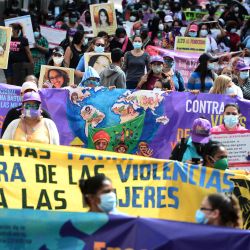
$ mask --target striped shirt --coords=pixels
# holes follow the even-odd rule
[[[247,81],[244,85],[240,86],[243,93],[243,98],[249,100],[250,100],[250,79],[249,77]]]
[[[200,72],[192,72],[192,73],[188,81],[188,85],[187,86],[189,90],[201,90],[201,81],[200,76],[201,76]],[[210,76],[206,76],[205,81],[205,93],[209,92],[210,89],[213,85],[213,80]],[[214,78],[218,77],[217,76],[214,72]]]

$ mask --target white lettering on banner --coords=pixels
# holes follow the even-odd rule
[[[197,100],[191,101],[193,100],[187,100],[186,103],[186,112],[189,113],[193,113],[212,114],[222,114],[224,110],[224,102],[220,103],[215,101],[207,101]]]

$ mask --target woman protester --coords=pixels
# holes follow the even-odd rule
[[[237,104],[233,103],[225,105],[223,115],[223,124],[213,127],[210,131],[211,133],[216,132],[221,132],[238,131],[242,131],[246,130],[246,128],[240,125],[240,121],[239,119],[241,115],[239,106]]]
[[[241,88],[236,85],[233,82],[231,78],[226,75],[225,75],[221,74],[223,75],[218,76],[215,81],[213,86],[210,90],[209,93],[214,94],[224,94],[229,95],[232,97],[238,96],[239,98],[243,98],[243,94]]]
[[[58,67],[65,67],[64,58],[64,51],[62,47],[59,46],[53,49],[51,58],[48,61],[48,65]]]
[[[126,85],[128,89],[135,89],[140,79],[144,74],[145,70],[145,68],[149,69],[149,62],[150,58],[149,54],[142,49],[142,38],[137,35],[133,37],[133,45],[134,49],[125,53],[124,58],[124,63],[122,68],[123,70],[126,74],[126,78],[127,80]]]
[[[12,121],[8,126],[3,135],[2,139],[12,140],[41,143],[48,144],[52,144],[59,145],[59,135],[55,123],[51,120],[47,118],[43,118],[41,114],[41,100],[40,95],[36,92],[28,92],[23,95],[22,102],[22,114],[20,118]]]
[[[201,224],[205,224],[213,226],[229,227],[234,228],[242,228],[242,220],[241,211],[238,200],[234,195],[228,196],[222,193],[215,193],[207,196],[202,201],[200,209],[196,211],[195,219],[197,223]]]
[[[110,213],[114,213],[116,209],[116,200],[117,200],[111,180],[109,178],[102,174],[98,174],[85,180],[80,178],[79,185],[82,195],[84,203],[89,207],[89,212]]]
[[[215,78],[216,80],[217,74],[214,72],[215,66],[214,62],[218,59],[213,58],[210,54],[206,53],[205,53],[200,56],[198,61],[199,63],[198,67],[195,70],[191,75],[188,81],[188,89],[195,93],[204,92],[208,92],[213,85]]]

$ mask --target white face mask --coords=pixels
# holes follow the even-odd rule
[[[236,28],[232,28],[230,31],[232,33],[234,33],[238,30]]]
[[[163,65],[157,66],[159,65],[153,65],[152,68],[153,73],[156,74],[160,74],[161,73],[163,69]]]
[[[208,35],[208,31],[206,30],[200,30],[200,36],[205,37]]]
[[[162,31],[164,30],[164,25],[163,24],[159,24],[158,27],[159,30]]]
[[[52,57],[54,64],[59,65],[63,62],[64,58],[63,56],[59,57]]]
[[[134,16],[130,16],[130,20],[131,22],[135,22],[136,21],[136,17]]]

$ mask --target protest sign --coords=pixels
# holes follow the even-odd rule
[[[67,31],[65,30],[53,28],[41,25],[40,24],[41,34],[41,35],[45,37],[47,40],[49,44],[49,48],[54,48],[58,46],[66,37],[66,35]]]
[[[41,68],[39,80],[39,87],[42,88],[44,84],[49,85],[45,87],[52,88],[60,88],[65,87],[73,83],[74,83],[74,69],[67,68],[63,67],[59,67],[44,65],[42,65]]]
[[[123,89],[110,89],[102,87],[94,88],[71,88],[58,91],[54,89],[42,89],[40,92],[43,108],[48,111],[55,122],[59,132],[61,145],[69,145],[76,140],[85,148],[92,147],[88,137],[89,126],[91,126],[90,134],[95,129],[109,130],[113,126],[112,133],[109,135],[111,139],[110,144],[118,145],[122,137],[122,125],[124,124],[126,128],[126,138],[136,139],[136,143],[133,142],[128,148],[127,154],[142,154],[149,155],[156,158],[167,159],[175,145],[184,137],[190,136],[190,130],[195,119],[201,116],[207,118],[214,127],[223,123],[223,116],[224,106],[229,103],[236,103],[239,105],[242,115],[239,120],[240,124],[250,130],[250,123],[248,111],[250,107],[250,101],[235,98],[225,95],[201,94],[197,95],[187,92],[177,92],[171,93],[150,91],[142,90],[134,91]],[[0,115],[4,117],[10,105],[18,105],[20,96],[14,102],[14,96],[12,96],[13,101],[6,102],[7,95],[3,94],[4,99],[0,100],[0,105],[9,106],[5,109],[0,109]],[[142,141],[148,149],[147,153],[142,153],[140,147]],[[5,94],[6,88],[6,83],[0,86],[0,92]],[[138,118],[140,122],[136,128],[133,124],[133,119]]]
[[[175,41],[175,45],[174,49],[175,51],[179,51],[191,53],[204,53],[206,50],[206,38],[201,38],[183,37],[176,37]]]
[[[85,67],[86,70],[88,66],[89,66],[93,67],[98,73],[99,74],[106,68],[110,65],[112,61],[111,58],[111,53],[95,53],[91,52],[89,53],[84,53]]]
[[[186,85],[191,74],[195,69],[198,65],[198,59],[200,55],[201,54],[196,53],[192,53],[182,52],[164,49],[158,47],[152,46],[147,46],[146,52],[147,51],[150,55],[150,56],[158,54],[161,56],[169,55],[173,57],[174,57],[175,63],[173,67],[173,69],[181,73],[182,76],[184,80],[185,85]]]
[[[221,142],[226,148],[228,152],[228,158],[231,170],[232,169],[246,169],[250,170],[250,132],[249,130],[247,131],[237,131],[225,133],[213,133],[211,137],[213,140]]]
[[[103,31],[107,32],[109,36],[110,35],[114,35],[117,28],[117,23],[115,11],[114,7],[114,3],[104,3],[100,4],[94,4],[90,5],[91,20],[93,31],[94,36],[97,36],[98,32]]]
[[[13,18],[7,19],[4,20],[5,24],[5,26],[9,26],[14,23],[17,23],[21,25],[22,26],[22,30],[23,36],[27,38],[29,43],[29,47],[32,48],[34,47],[35,40],[33,30],[31,19],[30,15],[24,15],[26,16],[21,16]]]
[[[194,222],[195,218],[195,213],[203,198],[209,193],[226,192],[234,192],[235,180],[250,181],[249,177],[235,171],[224,172],[220,170],[194,165],[190,165],[177,162],[122,154],[71,147],[2,140],[0,144],[0,172],[1,176],[0,191],[0,208],[15,208],[22,209],[26,208],[42,210],[83,211],[88,211],[83,206],[81,193],[78,186],[79,179],[102,173],[111,179],[117,195],[117,210],[130,215],[157,218]],[[244,202],[249,202],[249,197],[245,197]]]
[[[6,27],[0,26],[0,68],[5,69],[7,69],[8,65],[9,52],[10,48],[10,44],[12,32],[12,28],[10,27]]]
[[[204,16],[208,14],[208,12],[194,11],[184,11],[185,17],[187,21],[201,20]]]
[[[249,231],[222,227],[212,227],[196,224],[145,218],[124,216],[120,215],[108,215],[104,213],[76,213],[47,211],[19,210],[3,209],[0,215],[0,249],[20,249],[24,250],[37,249],[52,249],[69,250],[67,249],[82,250],[140,250],[145,249],[197,250],[202,248],[204,250],[219,250],[223,249],[238,250],[247,250],[250,243],[250,235]]]

